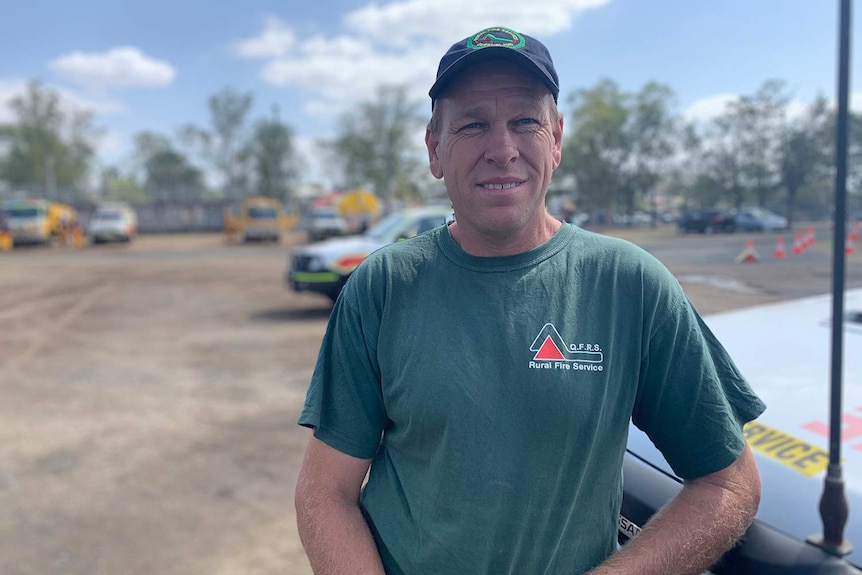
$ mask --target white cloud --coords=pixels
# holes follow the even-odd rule
[[[707,122],[721,115],[727,110],[727,106],[739,100],[739,96],[735,94],[726,93],[715,95],[700,99],[696,101],[685,109],[682,113],[683,118],[689,122]]]
[[[113,99],[101,96],[95,98],[82,95],[76,92],[58,86],[43,84],[43,88],[56,92],[59,96],[60,109],[67,113],[90,112],[100,115],[112,115],[126,112],[125,105]],[[9,104],[13,98],[27,95],[28,80],[13,78],[0,78],[0,122],[12,122],[18,120]]]
[[[166,85],[172,82],[176,75],[176,71],[169,63],[149,57],[134,46],[115,47],[103,53],[94,53],[74,52],[55,59],[48,65],[51,69],[64,77],[81,85],[97,88],[145,87]]]
[[[235,43],[234,50],[240,57],[252,59],[257,58],[280,57],[286,55],[295,44],[296,39],[293,31],[285,26],[277,17],[270,16],[266,18],[265,28],[258,36]]]
[[[571,27],[573,19],[582,11],[607,5],[611,0],[550,0],[537,3],[526,3],[517,1],[477,0],[466,3],[462,0],[408,0],[404,2],[392,2],[383,5],[369,4],[346,15],[345,26],[352,31],[395,46],[410,46],[418,42],[434,42],[445,47],[459,37],[468,35],[484,27],[499,25],[506,25],[525,33],[548,36],[567,30]],[[446,30],[445,38],[433,32],[437,30]]]
[[[454,41],[487,26],[509,25],[525,33],[547,37],[568,30],[581,11],[606,5],[611,0],[549,0],[539,3],[527,3],[511,0],[475,0],[468,4],[460,0],[407,0],[380,4],[370,4],[344,15],[341,34],[298,38],[278,20],[269,19],[262,34],[244,43],[247,54],[272,55],[264,64],[261,74],[265,81],[274,85],[299,87],[314,97],[321,97],[330,102],[355,101],[372,97],[377,86],[384,84],[403,84],[410,87],[412,99],[424,96],[431,83],[441,54]],[[288,35],[293,43],[285,50]],[[274,56],[279,49],[282,55]]]
[[[103,130],[96,143],[96,148],[99,155],[103,157],[112,158],[118,157],[120,153],[126,151],[124,148],[128,142],[128,138],[116,131],[112,130]]]

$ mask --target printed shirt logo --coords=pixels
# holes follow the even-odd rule
[[[567,344],[552,323],[546,323],[535,338],[529,349],[534,355],[529,364],[530,369],[557,369],[587,371],[603,371],[604,352],[599,344],[590,343]]]
[[[472,37],[467,43],[468,48],[479,49],[491,47],[503,47],[515,49],[519,49],[523,47],[525,43],[524,37],[510,29],[501,27],[496,27],[483,30]]]

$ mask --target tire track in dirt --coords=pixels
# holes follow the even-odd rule
[[[113,288],[113,284],[103,284],[82,296],[75,294],[64,297],[77,300],[69,309],[58,315],[56,319],[51,322],[53,329],[49,330],[41,330],[25,345],[23,349],[11,357],[0,357],[0,383],[4,383],[9,376],[16,372],[18,368],[40,350],[51,339],[63,333],[67,327],[95,304],[103,299]],[[18,311],[14,308],[6,311],[8,313]],[[4,319],[1,314],[0,319]]]

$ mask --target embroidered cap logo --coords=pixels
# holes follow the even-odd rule
[[[525,39],[516,32],[507,28],[497,27],[484,29],[468,40],[467,47],[474,49],[482,49],[492,47],[503,47],[513,49],[519,49],[523,47],[525,43]]]

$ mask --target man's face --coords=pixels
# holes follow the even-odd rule
[[[439,120],[437,133],[425,132],[431,171],[436,178],[443,178],[454,207],[457,225],[462,231],[489,238],[503,238],[532,233],[532,226],[539,226],[545,216],[544,201],[553,170],[560,164],[563,120],[552,115],[553,99],[546,87],[535,77],[514,64],[506,62],[483,62],[468,68],[457,77],[436,104]]]

